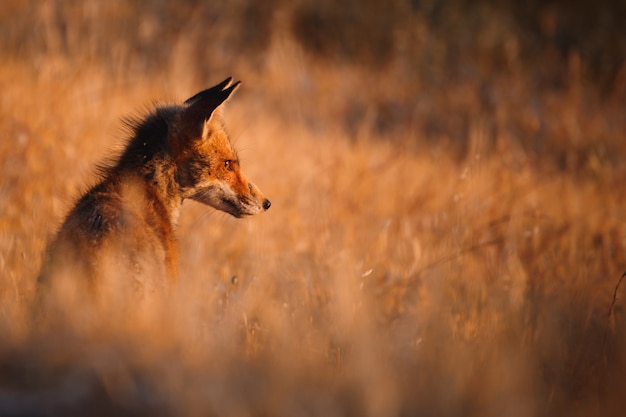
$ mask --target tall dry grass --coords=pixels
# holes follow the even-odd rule
[[[76,8],[51,9],[77,23],[59,43],[47,6],[31,7],[49,26],[41,38],[50,42],[29,60],[9,53],[0,68],[0,269],[0,415],[365,415],[370,416],[451,415],[620,415],[623,408],[625,328],[622,288],[609,317],[615,287],[626,263],[625,240],[623,104],[613,96],[601,97],[581,71],[584,61],[572,54],[564,89],[539,87],[513,51],[505,73],[479,69],[492,78],[428,78],[439,63],[419,75],[397,54],[383,72],[350,62],[329,62],[307,54],[289,33],[285,15],[279,15],[261,62],[219,54],[213,67],[199,68],[193,55],[201,28],[193,26],[167,45],[178,45],[150,61],[133,64],[134,40],[119,41],[119,61],[98,61],[99,52],[81,46],[80,31],[91,18]],[[152,100],[178,101],[219,80],[226,62],[245,84],[225,108],[226,121],[240,154],[245,172],[274,203],[267,213],[241,221],[193,202],[185,202],[178,227],[181,280],[165,299],[148,300],[139,307],[113,305],[96,310],[76,300],[72,318],[53,328],[33,328],[28,313],[44,248],[77,195],[94,181],[94,166],[123,146],[120,118],[149,107]],[[421,26],[405,50],[433,47],[428,26]],[[102,20],[119,23],[133,14],[114,1]],[[90,33],[96,46],[109,36],[100,25]],[[218,39],[230,39],[225,26],[216,23],[210,30]],[[211,45],[212,54],[227,47]]]

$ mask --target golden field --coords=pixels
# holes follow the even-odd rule
[[[468,16],[468,50],[450,40],[458,37],[430,24],[428,10],[408,11],[401,1],[385,16],[377,2],[365,2],[352,26],[342,29],[343,43],[312,35],[317,24],[350,23],[334,3],[321,1],[319,15],[311,12],[314,2],[271,2],[265,8],[243,1],[208,7],[199,2],[147,2],[146,11],[129,2],[8,2],[0,8],[3,48],[0,77],[0,415],[379,416],[488,416],[621,415],[626,404],[626,327],[623,286],[616,285],[626,266],[626,136],[626,66],[622,63],[611,78],[598,76],[583,49],[560,56],[550,43],[528,46],[517,27],[483,3],[477,17]],[[73,315],[60,327],[42,329],[31,326],[29,311],[45,246],[78,195],[97,179],[96,166],[114,158],[124,144],[123,117],[146,113],[156,103],[178,102],[232,74],[243,86],[225,107],[226,124],[241,156],[243,170],[273,203],[269,212],[240,221],[194,202],[185,202],[179,223],[180,281],[167,297],[137,306],[115,305],[95,311],[77,300]],[[375,33],[402,15],[392,39]],[[460,11],[445,9],[443,21],[456,22]],[[374,28],[363,32],[358,18]]]

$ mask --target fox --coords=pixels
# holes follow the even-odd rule
[[[147,290],[151,287],[162,287],[178,282],[178,253],[176,227],[184,199],[194,200],[238,218],[255,215],[268,210],[271,204],[258,187],[248,180],[242,171],[240,161],[224,125],[222,106],[241,85],[229,77],[219,84],[195,94],[181,104],[156,106],[146,117],[126,119],[130,136],[123,151],[115,160],[100,169],[99,180],[76,201],[46,250],[42,267],[37,280],[38,302],[44,303],[41,294],[69,291],[79,298],[84,296],[83,291],[94,296],[108,286],[121,286]]]

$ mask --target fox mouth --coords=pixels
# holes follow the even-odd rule
[[[264,199],[262,204],[259,204],[246,198],[240,198],[238,199],[224,199],[221,201],[225,204],[219,209],[226,212],[237,218],[258,214],[269,209],[271,203],[268,199]]]
[[[247,199],[237,198],[222,198],[217,201],[217,204],[213,204],[209,201],[209,205],[216,209],[227,213],[237,218],[241,218],[247,216],[253,215],[261,212],[263,210],[257,206]]]
[[[223,206],[221,210],[237,218],[241,218],[250,214],[244,212],[241,208],[241,203],[230,200],[226,199],[222,200]]]
[[[258,214],[268,209],[271,204],[269,200],[263,199],[262,203],[256,201],[245,196],[234,195],[231,193],[227,193],[220,189],[217,193],[215,188],[211,188],[202,190],[190,198],[210,206],[216,209],[227,213],[237,218]]]

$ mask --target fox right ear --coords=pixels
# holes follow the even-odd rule
[[[239,81],[231,84],[232,78],[230,77],[215,86],[205,90],[195,95],[184,102],[189,106],[181,111],[181,121],[185,130],[194,137],[199,137],[202,133],[204,122],[210,119],[217,108],[228,99],[231,94],[241,85]]]

